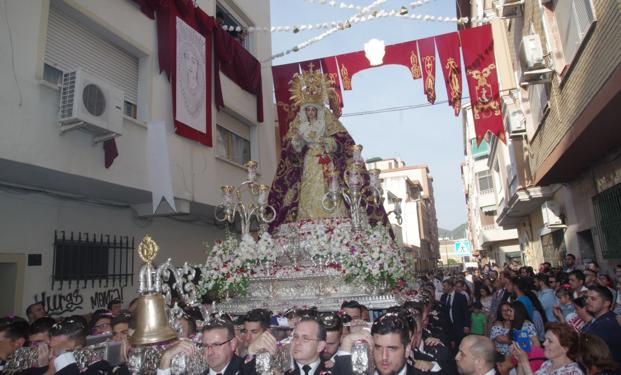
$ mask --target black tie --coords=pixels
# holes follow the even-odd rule
[[[307,365],[304,365],[302,368],[304,372],[305,375],[309,375],[309,371],[311,370],[311,366]]]
[[[216,375],[224,375],[221,373],[216,373]]]

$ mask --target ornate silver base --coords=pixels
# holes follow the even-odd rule
[[[339,310],[343,300],[356,300],[371,309],[387,308],[402,302],[400,297],[386,292],[386,286],[355,283],[346,283],[343,276],[337,271],[329,269],[319,273],[310,269],[298,270],[290,275],[268,276],[270,277],[260,276],[251,278],[246,297],[239,297],[224,301],[218,306],[218,310],[236,315],[243,314],[255,308],[266,308],[276,313],[283,312],[292,307],[315,306],[321,311],[334,311]]]

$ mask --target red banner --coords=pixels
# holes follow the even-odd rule
[[[420,61],[418,55],[417,41],[411,41],[402,43],[386,46],[386,52],[383,61],[383,65],[394,64],[406,66],[409,69],[413,79],[420,79],[422,76]]]
[[[321,60],[319,59],[312,59],[314,60],[309,60],[301,62],[299,62],[300,67],[302,71],[307,71],[311,69],[312,66],[312,70],[317,70],[322,71]]]
[[[418,45],[422,67],[424,82],[424,91],[430,104],[432,104],[436,101],[435,80],[435,67],[436,63],[435,58],[435,49],[434,38],[430,37],[418,41]]]
[[[351,82],[354,74],[360,71],[371,67],[371,66],[365,55],[364,51],[359,51],[336,56],[338,67],[344,90],[351,90],[352,88]]]
[[[294,74],[299,73],[299,63],[294,63],[276,66],[272,66],[273,79],[275,91],[275,95],[277,107],[277,114],[279,126],[279,131],[282,139],[284,138],[288,130],[289,124],[294,118],[297,112],[297,108],[290,101],[289,83],[293,78]]]
[[[505,135],[501,110],[501,105],[495,61],[491,25],[487,24],[479,27],[464,29],[460,33],[463,55],[475,125],[475,132],[478,145],[483,139],[488,130],[505,143]]]
[[[330,107],[337,118],[341,117],[342,109],[344,104],[343,99],[339,77],[336,58],[333,56],[331,57],[326,57],[321,60],[324,74],[327,74],[330,79],[334,82],[334,88],[337,96],[336,102],[330,101]]]
[[[444,77],[449,105],[453,107],[455,116],[459,115],[461,105],[462,91],[461,60],[460,56],[459,39],[457,32],[440,35],[435,37],[435,42],[439,57]]]

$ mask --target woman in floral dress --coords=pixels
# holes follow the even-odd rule
[[[549,323],[546,327],[546,331],[544,344],[544,354],[547,359],[534,374],[535,375],[585,375],[580,366],[575,361],[579,353],[579,337],[576,331],[570,326],[563,323]],[[517,342],[510,347],[510,353],[517,359],[518,363],[517,375],[533,375],[527,353],[521,349]]]

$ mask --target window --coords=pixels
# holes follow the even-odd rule
[[[67,233],[62,231],[55,232],[54,245],[53,274],[52,276],[53,282],[78,281],[87,281],[104,280],[126,285],[130,282],[133,284],[134,237],[124,236],[99,235],[84,233]]]
[[[125,97],[124,114],[135,118],[136,107],[138,92],[139,58],[105,38],[91,27],[88,18],[80,15],[73,9],[58,1],[51,1],[49,11],[47,37],[45,50],[43,79],[54,84],[58,83],[62,74],[79,68],[96,77],[121,89]]]
[[[251,150],[250,141],[242,137],[219,125],[217,125],[217,149],[216,151],[218,156],[241,165],[242,165],[251,159]]]
[[[247,25],[240,21],[239,18],[219,4],[216,4],[216,17],[217,23],[221,26],[229,26],[228,33],[240,43],[246,50],[250,50],[250,41],[249,36],[247,31]],[[236,30],[230,30],[230,27],[234,27]]]
[[[549,84],[543,83],[545,84],[534,84],[528,86],[528,94],[530,107],[530,111],[532,123],[536,130],[544,119],[549,109]]]
[[[560,35],[560,40],[562,44],[566,64],[570,64],[575,56],[591,25],[595,20],[593,9],[591,4],[591,0],[554,0],[554,12]]]
[[[476,174],[477,176],[479,191],[482,194],[489,193],[493,191],[494,186],[492,178],[492,176],[489,170],[485,170],[487,171],[480,172]]]

